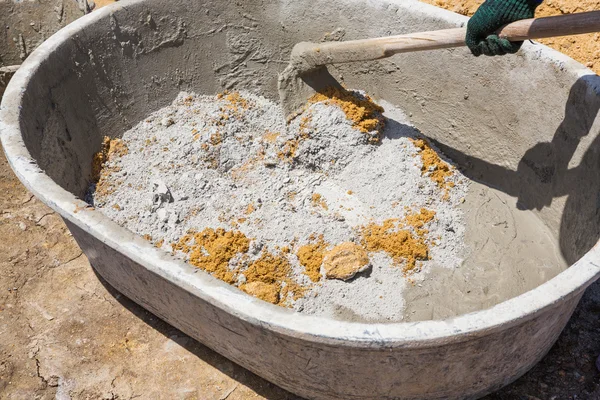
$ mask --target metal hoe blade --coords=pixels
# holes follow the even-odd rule
[[[321,92],[328,88],[332,87],[341,89],[342,85],[331,75],[325,66],[320,66],[309,71],[299,72],[298,67],[291,63],[279,76],[278,87],[281,104],[287,121],[289,122],[304,110],[309,99],[316,93]]]

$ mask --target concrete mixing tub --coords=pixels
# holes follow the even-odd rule
[[[405,55],[379,62],[332,68],[351,87],[362,88],[411,112],[413,123],[430,136],[474,178],[487,182],[515,197],[515,204],[535,210],[552,231],[565,259],[573,266],[542,286],[490,309],[442,321],[384,324],[347,323],[301,315],[257,300],[165,254],[81,202],[90,176],[91,160],[104,135],[119,136],[150,113],[170,103],[181,89],[213,94],[227,88],[245,88],[276,98],[276,79],[295,41],[328,37],[349,39],[457,26],[465,22],[465,18],[413,1],[354,0],[326,1],[251,0],[239,1],[122,1],[83,18],[56,34],[31,55],[9,85],[0,110],[1,140],[10,163],[25,186],[61,215],[96,270],[114,287],[150,311],[225,356],[287,390],[313,399],[474,399],[501,387],[523,374],[544,356],[565,326],[586,287],[600,275],[598,239],[600,222],[600,139],[597,113],[600,106],[598,78],[574,61],[540,45],[527,44],[520,56],[495,59],[470,57],[464,49]]]

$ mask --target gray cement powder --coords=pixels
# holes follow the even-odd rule
[[[247,109],[236,109],[223,98],[181,93],[172,105],[158,111],[124,134],[123,139],[129,149],[128,154],[111,160],[105,167],[118,170],[110,175],[115,191],[107,195],[91,194],[89,200],[107,216],[136,233],[151,236],[154,243],[164,241],[163,249],[171,252],[170,243],[176,242],[190,230],[200,231],[207,227],[241,231],[251,240],[250,253],[255,260],[263,249],[275,252],[280,247],[306,244],[312,234],[323,234],[325,242],[333,245],[350,241],[360,242],[356,228],[392,218],[402,219],[410,210],[417,211],[422,207],[436,211],[436,218],[427,225],[431,259],[423,263],[421,270],[408,276],[385,253],[370,253],[371,268],[349,281],[323,279],[315,285],[308,278],[293,251],[289,256],[297,282],[310,288],[304,297],[292,302],[292,308],[301,312],[355,321],[387,322],[407,320],[406,290],[426,308],[435,302],[435,294],[426,290],[416,297],[413,292],[435,278],[430,273],[435,270],[452,271],[461,267],[462,260],[470,253],[465,241],[464,202],[471,182],[455,169],[449,180],[456,183],[445,200],[443,191],[421,170],[422,164],[418,149],[409,139],[421,137],[401,111],[388,104],[384,104],[387,119],[381,144],[369,144],[369,135],[356,130],[341,109],[321,103],[312,104],[305,113],[286,127],[280,106],[264,98],[243,91],[241,96],[249,102]],[[306,135],[290,153],[290,141]],[[321,194],[325,206],[314,203],[314,193]],[[444,273],[445,280],[451,280],[455,273]],[[176,256],[186,258],[185,254],[175,252]],[[476,304],[488,305],[484,300]]]

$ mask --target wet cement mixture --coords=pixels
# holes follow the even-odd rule
[[[87,200],[109,217],[168,252],[257,298],[306,313],[344,320],[367,322],[389,322],[440,319],[486,308],[527,291],[560,273],[566,266],[545,226],[530,212],[518,211],[507,196],[471,181],[429,143],[400,110],[384,102],[377,104],[362,92],[332,91],[312,97],[304,112],[287,126],[277,103],[246,92],[226,92],[213,97],[181,93],[171,106],[159,110],[117,139],[106,139],[102,151],[94,158],[94,179]]]

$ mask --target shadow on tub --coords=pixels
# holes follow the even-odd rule
[[[517,198],[517,205],[520,209],[533,210],[540,210],[551,205],[555,198],[568,196],[560,224],[559,241],[561,253],[570,266],[581,258],[597,243],[600,236],[600,126],[592,132],[593,125],[600,109],[600,97],[593,88],[600,88],[600,77],[589,75],[581,78],[572,86],[565,109],[565,116],[550,142],[537,143],[522,156],[516,171],[508,169],[468,155],[437,141],[432,142],[444,153],[463,167],[463,173],[471,179],[495,188]],[[594,133],[596,136],[576,167],[568,167],[579,147],[581,139]]]

